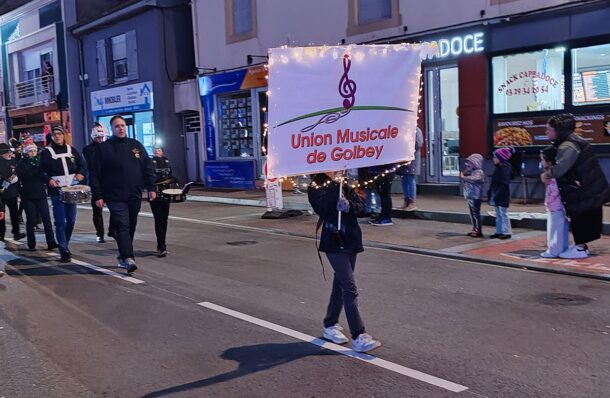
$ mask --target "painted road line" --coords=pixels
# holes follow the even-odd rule
[[[347,348],[285,327],[220,306],[210,302],[200,302],[198,305],[271,330],[275,331],[302,341],[307,342],[338,353],[403,375],[456,393],[464,391],[469,388],[413,369],[384,360],[368,354],[359,353]]]
[[[490,241],[489,239],[485,239],[481,241],[474,243],[460,245],[441,249],[439,251],[447,253],[461,253],[466,251],[495,245],[506,244],[509,240],[499,240]],[[526,239],[538,236],[545,235],[547,232],[537,231],[530,231],[515,235],[512,235],[510,241]]]

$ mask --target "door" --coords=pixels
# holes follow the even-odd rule
[[[459,120],[458,113],[459,101],[458,68],[454,65],[427,68],[425,76],[426,94],[427,154],[427,182],[438,183],[459,183]]]

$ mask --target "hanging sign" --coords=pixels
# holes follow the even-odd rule
[[[421,61],[424,45],[394,45],[376,45],[325,47],[277,48],[269,50],[269,112],[268,161],[269,177],[276,177],[372,166],[413,160],[421,71]]]

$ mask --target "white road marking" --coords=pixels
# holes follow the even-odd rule
[[[511,240],[495,240],[490,242],[487,238],[479,242],[461,245],[441,249],[438,251],[449,253],[460,253],[469,250],[496,245],[503,244],[516,240],[520,240],[538,236],[545,235],[547,232],[539,231],[530,231],[515,235],[512,235]]]
[[[406,376],[421,381],[456,393],[464,391],[469,388],[416,370],[415,370],[376,357],[368,354],[360,353],[354,351],[349,348],[338,345],[294,330],[257,318],[220,306],[210,302],[200,302],[198,305],[271,330],[278,332],[302,341],[307,342],[338,353]]]

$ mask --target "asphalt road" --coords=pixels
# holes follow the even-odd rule
[[[375,397],[608,397],[610,393],[610,284],[601,281],[466,262],[368,247],[358,258],[357,273],[361,310],[368,331],[382,342],[384,346],[361,358],[341,354],[339,349],[318,347],[321,324],[331,285],[329,265],[324,281],[312,239],[298,235],[313,235],[315,217],[280,220],[261,220],[258,208],[196,203],[172,205],[167,259],[154,258],[155,240],[152,219],[145,214],[141,215],[135,245],[139,269],[130,280],[113,277],[116,249],[114,242],[95,244],[89,210],[81,210],[71,249],[79,264],[62,265],[44,251],[27,252],[22,245],[9,244],[0,254],[7,263],[7,276],[0,280],[0,397],[327,397],[350,396]],[[458,232],[464,226],[402,219],[418,235]]]

